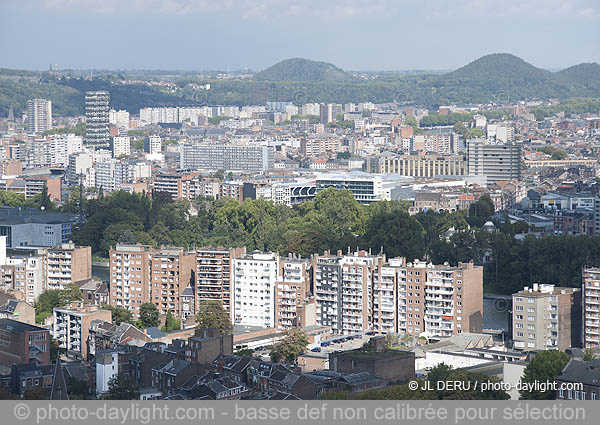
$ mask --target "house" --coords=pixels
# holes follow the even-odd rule
[[[221,374],[216,372],[208,372],[200,377],[196,376],[192,377],[189,381],[184,384],[183,388],[189,399],[231,400],[240,400],[248,394],[249,390],[246,385],[235,381],[230,377]]]
[[[112,323],[102,320],[93,320],[90,324],[88,338],[87,342],[88,346],[88,357],[92,358],[97,351],[116,348],[118,345],[122,345],[130,343],[142,343],[151,342],[151,338],[131,324],[124,322],[118,325],[113,325]]]
[[[167,361],[170,360],[169,356],[159,351],[148,348],[145,347],[138,352],[130,355],[129,360],[129,374],[139,384],[141,388],[145,388],[152,387],[152,371],[154,367]]]
[[[12,299],[0,306],[0,319],[6,318],[25,323],[27,323],[31,325],[35,325],[35,308],[30,304],[24,301]]]
[[[156,388],[166,395],[171,395],[194,375],[198,375],[206,368],[198,363],[189,362],[184,360],[173,359],[162,363],[152,368],[152,387]]]
[[[212,362],[212,367],[218,372],[233,379],[235,382],[247,384],[247,369],[253,358],[254,357],[249,356],[229,355],[225,355],[218,358]]]
[[[212,362],[220,356],[233,354],[233,334],[221,334],[218,329],[196,329],[193,337],[188,338],[188,348],[186,352],[186,360],[203,364],[207,364]]]
[[[596,359],[592,361],[584,361],[571,359],[563,369],[562,373],[555,381],[557,384],[557,390],[555,396],[556,400],[600,400],[600,359]],[[562,389],[560,384],[574,384],[572,383],[582,384],[584,388],[579,390],[569,389]]]

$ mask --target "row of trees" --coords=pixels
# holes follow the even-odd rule
[[[501,225],[495,221],[501,232],[493,233],[482,230],[483,224],[494,217],[494,205],[486,194],[467,210],[450,213],[430,211],[409,215],[407,203],[397,201],[372,203],[368,206],[360,205],[349,191],[329,189],[318,193],[315,200],[296,205],[292,208],[261,199],[241,202],[231,199],[198,199],[193,203],[186,200],[172,201],[167,194],[156,193],[152,196],[119,192],[85,201],[86,224],[74,230],[73,240],[80,245],[90,245],[95,253],[106,257],[110,247],[117,243],[139,243],[153,245],[174,245],[189,248],[211,245],[234,247],[246,246],[249,250],[272,251],[282,254],[296,253],[306,257],[318,252],[359,247],[377,253],[382,250],[388,257],[403,256],[410,260],[425,259],[437,264],[473,261],[484,266],[484,279],[487,287],[497,293],[510,293],[534,282],[554,283],[579,287],[581,266],[586,265],[600,265],[600,237],[580,236],[555,236],[515,238],[515,234],[528,233],[529,227],[525,222]],[[65,209],[78,210],[78,195],[67,202]]]

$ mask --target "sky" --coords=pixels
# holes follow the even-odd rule
[[[583,62],[600,62],[600,0],[236,0],[0,0],[0,67],[43,70],[56,63],[61,69],[167,69],[192,70],[263,69],[283,59],[298,57],[329,62],[347,70],[442,70],[455,69],[486,54],[502,52],[514,54],[540,68],[557,69]]]

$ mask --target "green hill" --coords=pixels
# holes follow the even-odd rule
[[[254,75],[254,79],[260,81],[264,81],[283,82],[287,81],[306,82],[350,82],[355,79],[343,70],[330,63],[309,60],[301,58],[292,58],[280,62]]]
[[[588,89],[595,90],[600,90],[600,64],[596,63],[583,63],[581,64],[575,65],[560,71],[556,73],[557,76],[572,84],[578,84]]]

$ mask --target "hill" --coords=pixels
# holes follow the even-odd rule
[[[309,60],[301,58],[292,58],[280,62],[254,75],[254,79],[260,81],[266,81],[283,82],[287,81],[306,82],[350,82],[355,79],[343,70],[330,63]]]
[[[443,103],[444,98],[447,102],[468,101],[474,103],[486,102],[505,103],[513,102],[524,99],[565,98],[579,96],[592,95],[580,84],[572,82],[566,78],[562,78],[551,72],[534,66],[511,54],[498,53],[484,56],[452,72],[443,75],[435,79],[432,83],[437,89]]]
[[[557,76],[572,84],[579,84],[589,89],[596,90],[600,90],[600,64],[596,63],[584,63],[575,65],[560,71],[556,73]]]

